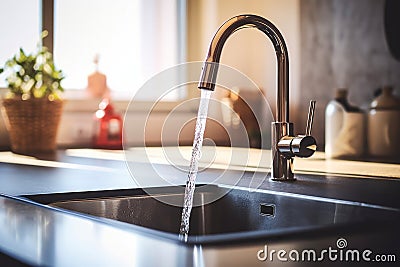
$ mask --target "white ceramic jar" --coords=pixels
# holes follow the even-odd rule
[[[347,101],[347,89],[337,89],[335,99],[329,102],[326,108],[325,115],[325,153],[327,158],[357,158],[364,155],[366,143],[365,133],[366,123],[365,114],[358,108],[349,104]]]
[[[368,116],[368,150],[370,155],[374,157],[395,158],[400,159],[400,99],[396,98],[392,93],[394,88],[390,87],[384,87],[381,94],[373,100]]]

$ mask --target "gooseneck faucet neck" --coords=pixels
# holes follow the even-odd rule
[[[316,151],[316,141],[311,135],[311,131],[315,106],[315,101],[310,101],[310,109],[306,127],[307,131],[305,135],[294,136],[293,131],[293,124],[289,122],[289,64],[287,48],[283,37],[277,28],[268,20],[259,16],[253,15],[239,15],[228,20],[218,29],[210,44],[207,57],[204,63],[198,87],[201,89],[214,90],[216,84],[219,62],[223,47],[227,39],[236,31],[243,28],[255,28],[261,31],[267,35],[273,44],[277,58],[277,91],[276,114],[276,121],[271,124],[271,148],[272,158],[271,179],[279,181],[291,181],[295,180],[293,170],[293,159],[295,156],[300,157],[309,157]]]
[[[215,86],[218,69],[218,65],[222,51],[222,49],[227,39],[236,31],[243,28],[255,28],[261,31],[267,35],[273,44],[276,53],[277,61],[277,92],[276,115],[276,122],[289,122],[289,61],[287,48],[283,37],[279,30],[269,21],[262,17],[255,15],[240,15],[230,19],[223,24],[217,31],[209,46],[207,57],[204,63],[200,80],[198,87],[202,89],[214,90]]]

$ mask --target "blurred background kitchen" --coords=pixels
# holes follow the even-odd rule
[[[49,35],[43,42],[53,52],[56,65],[63,70],[66,77],[63,81],[65,104],[57,139],[58,147],[92,147],[94,134],[93,117],[104,95],[93,93],[89,76],[100,73],[100,91],[108,91],[116,112],[123,116],[130,100],[146,81],[158,73],[177,64],[204,60],[209,43],[218,27],[227,19],[238,14],[253,13],[269,19],[281,30],[287,43],[290,61],[290,117],[296,126],[295,133],[304,133],[309,99],[317,100],[313,133],[319,145],[319,150],[323,150],[325,142],[325,110],[328,102],[334,98],[337,88],[347,88],[349,102],[368,111],[377,89],[387,86],[393,87],[395,96],[399,94],[400,82],[400,63],[391,52],[385,37],[384,0],[201,0],[40,0],[0,0],[1,41],[0,60],[1,65],[22,47],[28,52],[34,50],[43,29],[48,30]],[[257,84],[258,88],[238,88],[240,95],[245,96],[252,109],[268,120],[269,115],[259,95],[264,93],[273,113],[275,109],[276,79],[276,58],[271,44],[260,31],[248,30],[235,33],[229,40],[223,51],[221,62],[242,72]],[[139,145],[142,140],[136,140],[135,132],[141,131],[146,127],[146,145],[176,145],[177,139],[174,129],[162,128],[164,122],[173,108],[186,100],[200,96],[194,86],[168,95],[157,107],[150,120],[146,116],[145,108],[159,98],[150,90],[132,103],[129,112],[134,112],[135,123],[125,123],[125,141],[132,146]],[[224,103],[228,101],[235,112],[228,120],[221,110],[210,109],[218,120],[208,124],[206,136],[219,145],[230,145],[228,130],[235,127],[231,121],[240,116],[249,132],[254,126],[254,119],[248,112],[248,107],[234,93],[215,92],[214,97]],[[181,128],[178,143],[190,146],[193,137],[196,108],[192,105],[172,117]],[[10,146],[4,120],[0,121],[0,145],[4,150]],[[0,76],[0,94],[4,95],[6,91],[4,77]],[[249,134],[251,146],[258,147],[257,135]],[[268,123],[260,122],[261,131],[269,133],[270,127]]]

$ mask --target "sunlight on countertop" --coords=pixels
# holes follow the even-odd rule
[[[365,177],[366,176],[379,177],[400,178],[400,168],[399,164],[387,163],[368,162],[352,160],[326,159],[324,152],[316,152],[314,156],[306,159],[298,158],[294,159],[295,172],[313,174],[327,174],[347,176]],[[270,150],[223,147],[203,146],[203,155],[200,161],[200,167],[207,168],[225,169],[253,171],[258,171],[269,172],[271,164],[271,154]],[[191,146],[183,146],[181,147],[137,147],[127,150],[127,157],[129,161],[142,162],[147,162],[161,164],[173,164],[181,166],[188,166],[191,154]],[[85,149],[70,149],[65,152],[69,156],[83,157],[125,161],[125,156],[123,151],[116,151]],[[241,154],[241,158],[236,156]]]
[[[362,177],[366,176],[379,177],[400,178],[400,168],[398,164],[388,163],[367,162],[351,160],[325,159],[325,154],[318,151],[315,155],[308,159],[296,158],[294,162],[295,172],[310,174],[326,174]],[[107,160],[118,161],[129,161],[141,163],[151,163],[180,166],[188,166],[191,154],[191,147],[187,146],[180,147],[141,147],[131,148],[125,153],[121,150],[72,149],[65,150],[65,155],[69,157]],[[269,172],[271,164],[271,155],[270,150],[205,146],[203,149],[202,157],[200,161],[200,168],[208,168],[253,171]],[[59,168],[88,170],[110,172],[115,170],[110,167],[100,166],[97,164],[84,164],[42,159],[29,156],[19,155],[5,150],[5,152],[0,152],[0,162],[14,164]]]
[[[58,161],[40,159],[32,156],[28,156],[16,154],[11,152],[7,151],[5,152],[0,152],[0,162],[5,163],[22,165],[26,165],[42,167],[58,168],[77,169],[99,171],[111,172],[114,170],[111,168],[105,167],[92,165],[82,164],[70,163]]]

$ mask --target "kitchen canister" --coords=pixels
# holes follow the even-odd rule
[[[382,89],[382,93],[371,102],[370,109],[368,115],[368,147],[369,155],[374,157],[391,158],[400,158],[400,99],[393,95],[393,87],[387,86]]]
[[[329,102],[326,108],[325,115],[325,153],[327,158],[356,158],[364,155],[366,143],[365,133],[366,129],[366,117],[363,111],[357,107],[350,104],[347,100],[348,89],[342,88],[336,90],[336,94],[335,99]]]

